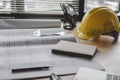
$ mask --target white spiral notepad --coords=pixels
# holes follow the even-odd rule
[[[75,43],[76,42],[65,41],[61,40],[58,44],[57,43],[53,49],[52,48],[52,53],[59,54],[63,54],[73,56],[78,56],[90,58],[93,58],[96,52],[97,47],[95,46],[83,44]]]

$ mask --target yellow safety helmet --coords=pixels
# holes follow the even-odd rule
[[[87,40],[88,39],[98,37],[102,34],[107,33],[110,33],[110,35],[111,35],[115,38],[118,38],[118,34],[120,31],[119,22],[118,18],[114,12],[114,10],[113,12],[110,8],[106,7],[96,7],[98,8],[94,8],[87,12],[84,16],[80,25],[76,31],[74,33],[76,37]],[[114,32],[113,33],[112,35],[110,32]],[[117,33],[117,37],[116,35]]]

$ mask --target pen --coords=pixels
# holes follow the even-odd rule
[[[35,71],[40,71],[38,70],[43,71],[48,70],[53,66],[46,66],[42,67],[34,67],[22,68],[12,69],[12,73],[24,72]]]
[[[52,73],[50,77],[50,80],[62,80],[60,77],[53,73]]]
[[[49,35],[41,35],[41,37],[46,36],[60,36],[60,34],[53,34]]]
[[[60,36],[65,35],[65,32],[63,31],[61,32],[56,33],[47,35],[40,35],[43,36]]]

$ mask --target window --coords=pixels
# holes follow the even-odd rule
[[[25,0],[25,12],[30,13],[35,13],[48,14],[62,14],[62,11],[60,10],[62,10],[60,6],[60,3],[64,3],[73,4],[74,6],[75,8],[76,6],[76,11],[78,11],[79,1],[77,0]]]
[[[94,7],[103,6],[101,5],[106,6],[117,12],[119,11],[119,0],[85,0],[85,3],[84,12],[86,12],[90,9]]]
[[[103,6],[101,5],[107,6],[114,10],[115,12],[119,12],[120,10],[120,0],[0,0],[0,16],[5,16],[6,18],[6,14],[8,16],[12,16],[12,17],[25,19],[32,18],[36,19],[37,17],[37,19],[42,18],[61,18],[63,14],[63,12],[60,6],[60,3],[65,3],[72,4],[75,8],[75,9],[78,13],[79,15],[78,16],[79,20],[81,20],[85,12],[86,12],[90,9],[94,7]]]
[[[72,4],[75,8],[78,13],[79,5],[79,0],[0,0],[0,11],[1,11],[0,13],[5,13],[3,14],[8,13],[6,14],[11,13],[17,13],[32,14],[53,14],[51,15],[57,14],[61,14],[63,13],[61,7],[60,8],[60,3],[65,3]]]
[[[9,13],[11,10],[11,1],[9,0],[0,0],[0,13]]]

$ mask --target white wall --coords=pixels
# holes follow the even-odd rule
[[[59,19],[0,19],[0,29],[19,29],[30,28],[34,28],[47,27],[60,27],[61,23]]]

